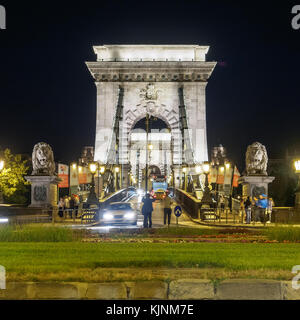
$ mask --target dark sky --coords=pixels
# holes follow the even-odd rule
[[[266,145],[270,158],[284,157],[286,149],[300,148],[299,119],[300,82],[300,30],[293,30],[291,26],[291,8],[298,2],[278,1],[250,1],[246,2],[206,1],[128,1],[86,1],[82,2],[54,1],[0,1],[7,9],[7,30],[0,30],[0,118],[0,146],[11,148],[14,152],[31,153],[34,144],[40,141],[46,141],[53,147],[55,158],[66,163],[78,158],[84,145],[93,145],[95,136],[96,88],[84,62],[96,60],[91,45],[112,44],[189,44],[210,45],[210,50],[206,60],[219,62],[207,85],[207,119],[209,148],[221,142],[227,149],[230,157],[242,164],[247,145],[257,140]]]

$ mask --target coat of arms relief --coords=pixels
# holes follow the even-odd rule
[[[144,113],[148,113],[154,116],[155,116],[159,115],[162,111],[163,107],[165,107],[165,105],[160,102],[160,99],[162,95],[162,90],[156,89],[154,84],[150,83],[146,86],[147,87],[140,90],[140,94],[141,102],[137,106],[143,109]]]

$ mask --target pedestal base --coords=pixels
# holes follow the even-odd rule
[[[60,180],[57,176],[26,176],[25,179],[31,183],[31,203],[28,207],[47,208],[57,207],[57,200],[58,195],[57,190],[57,186]]]
[[[268,195],[268,184],[274,181],[275,177],[267,176],[243,176],[238,179],[239,184],[242,184],[243,192],[243,198],[250,197],[252,198],[255,197],[257,198],[259,195],[264,194]]]

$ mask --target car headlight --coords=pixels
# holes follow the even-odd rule
[[[125,219],[133,219],[135,216],[136,215],[132,212],[128,212],[130,213],[126,213],[124,216]]]
[[[0,223],[6,223],[10,220],[8,218],[0,218]]]
[[[106,213],[103,215],[103,219],[106,220],[112,220],[114,216],[110,213]]]

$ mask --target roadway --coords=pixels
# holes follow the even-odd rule
[[[82,226],[78,226],[73,225],[74,228],[85,228],[89,229],[93,232],[98,233],[109,233],[120,232],[124,230],[135,229],[143,228],[143,215],[141,214],[142,202],[142,197],[134,194],[128,202],[130,202],[133,208],[139,212],[137,226],[124,226],[118,225],[106,226],[102,226],[98,224],[94,224],[93,226],[86,226],[80,225]],[[152,228],[160,228],[168,226],[164,224],[164,214],[163,201],[157,200],[153,204],[153,208],[154,208],[152,216]],[[174,201],[172,205],[172,210],[171,221],[170,226],[175,227],[173,226],[184,227],[192,227],[209,228],[209,227],[198,224],[190,220],[190,219],[184,211],[182,215],[178,219],[178,226],[176,223],[176,219],[173,209],[179,204]]]
[[[164,224],[164,212],[163,201],[157,200],[153,203],[152,224],[152,228],[157,228],[167,226],[165,225]],[[197,227],[200,225],[199,224],[192,222],[187,215],[183,212],[183,213],[178,219],[178,226],[193,227]],[[138,196],[134,196],[128,201],[131,202],[133,207],[140,212],[141,212],[142,204],[142,197]],[[172,205],[172,209],[171,222],[170,226],[176,226],[176,218],[173,212],[173,209],[179,204],[174,201]],[[143,221],[143,217],[141,214],[139,217],[139,226],[142,226],[141,223]]]

